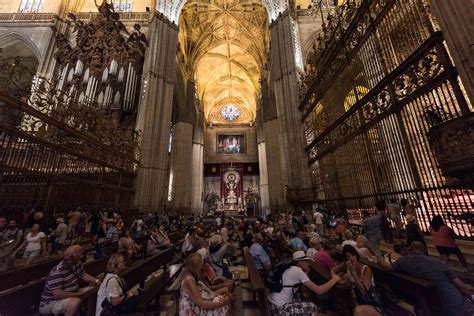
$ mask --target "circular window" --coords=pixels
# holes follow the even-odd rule
[[[234,104],[228,104],[222,109],[221,114],[221,115],[225,120],[230,121],[236,120],[240,115],[241,113],[239,108]]]

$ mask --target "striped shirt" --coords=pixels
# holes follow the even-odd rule
[[[74,292],[78,291],[79,287],[79,282],[82,276],[85,272],[82,265],[80,262],[73,266],[68,266],[63,259],[60,263],[51,270],[47,277],[44,288],[41,298],[41,304],[47,304],[54,300],[53,290],[60,289],[67,292]]]

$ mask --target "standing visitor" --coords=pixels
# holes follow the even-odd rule
[[[30,265],[35,258],[40,256],[41,252],[45,253],[47,252],[46,243],[46,235],[42,232],[40,230],[39,224],[34,224],[31,229],[31,232],[26,235],[25,239],[21,245],[13,252],[12,256],[15,258],[18,252],[25,248],[25,250],[23,254],[23,258],[26,259],[25,266]]]
[[[393,222],[394,222],[396,231],[396,238],[401,238],[401,211],[400,207],[397,202],[397,199],[393,198],[392,198],[387,206],[390,217]]]
[[[443,219],[441,216],[437,215],[432,218],[431,223],[430,232],[434,243],[440,255],[442,261],[446,264],[448,264],[449,256],[451,253],[456,255],[466,271],[468,270],[467,262],[463,254],[460,250],[455,241],[456,236],[453,230],[445,224]]]
[[[54,251],[58,252],[59,256],[62,256],[62,252],[65,246],[67,240],[68,232],[68,227],[64,222],[64,218],[60,217],[58,217],[56,221],[57,225],[56,228],[52,234],[54,235],[53,248],[52,246],[53,250]]]

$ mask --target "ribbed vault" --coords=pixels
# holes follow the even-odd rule
[[[179,22],[180,30],[179,37],[181,54],[188,69],[194,74],[198,96],[204,107],[205,118],[207,122],[215,124],[243,124],[255,121],[256,104],[259,94],[259,85],[260,73],[265,61],[268,48],[268,21],[266,9],[258,1],[240,0],[191,0],[186,3],[182,10]],[[222,114],[228,105],[238,108],[240,114],[234,120],[226,120]]]

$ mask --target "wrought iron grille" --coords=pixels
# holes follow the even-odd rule
[[[104,144],[92,135],[81,131],[51,116],[45,114],[22,101],[0,94],[0,107],[4,112],[16,116],[15,120],[0,120],[0,213],[8,213],[9,217],[19,216],[26,209],[35,208],[43,210],[48,217],[53,215],[55,211],[63,211],[80,206],[93,210],[110,207],[128,209],[133,195],[133,184],[137,162],[134,158],[126,155]],[[17,124],[34,121],[38,128],[32,129],[30,124]]]
[[[333,36],[327,36],[323,46],[314,51],[312,60],[318,63],[309,66],[313,76],[306,86],[300,106],[303,116],[307,145],[306,150],[313,173],[313,188],[304,190],[288,190],[289,201],[317,201],[326,204],[330,207],[347,210],[350,222],[360,224],[362,211],[371,211],[377,199],[404,198],[416,206],[421,228],[426,232],[429,228],[429,220],[436,214],[442,215],[458,234],[465,237],[472,237],[469,224],[461,219],[463,214],[473,211],[474,195],[471,183],[462,182],[455,185],[452,178],[447,177],[440,166],[440,157],[433,149],[435,140],[429,138],[429,133],[433,128],[455,120],[469,119],[472,115],[472,106],[464,95],[461,82],[451,60],[441,32],[437,28],[422,0],[367,0],[356,6],[352,3],[330,21],[334,27],[328,31]]]

